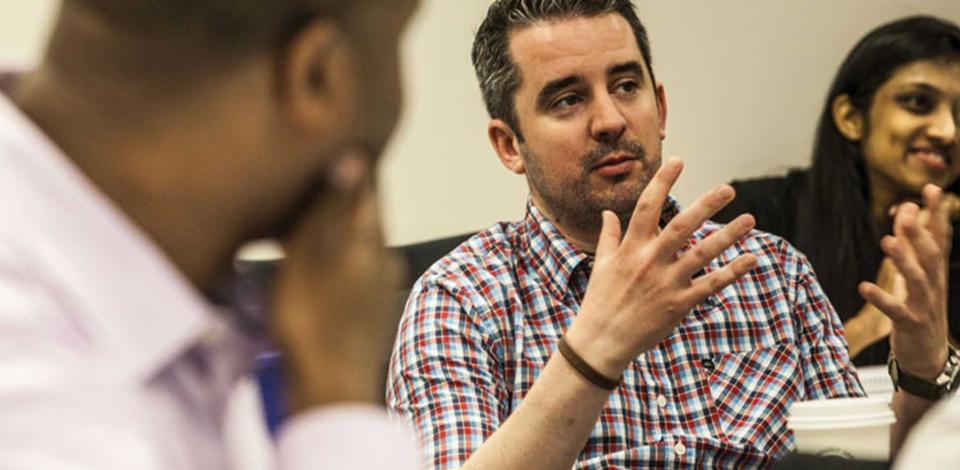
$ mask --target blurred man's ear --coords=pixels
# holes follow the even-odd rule
[[[488,136],[490,141],[502,164],[511,171],[517,174],[525,174],[525,168],[522,155],[519,148],[520,144],[518,137],[511,127],[505,121],[498,119],[493,119],[488,125]]]
[[[351,122],[356,99],[356,64],[351,58],[348,42],[338,27],[331,22],[318,20],[310,23],[289,41],[281,57],[279,75],[279,92],[285,106],[285,110],[292,123],[301,131],[316,135],[336,135],[343,132],[345,126]]]
[[[839,132],[848,140],[853,142],[857,142],[861,140],[863,136],[864,126],[864,117],[862,112],[854,106],[848,94],[841,94],[834,99],[832,105],[832,111],[834,123]]]

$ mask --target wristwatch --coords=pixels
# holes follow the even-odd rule
[[[955,393],[960,379],[960,351],[948,344],[949,350],[947,362],[943,371],[933,380],[921,378],[900,370],[898,362],[891,352],[888,361],[888,370],[895,390],[903,390],[913,395],[930,400],[936,400]]]

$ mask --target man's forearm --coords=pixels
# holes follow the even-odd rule
[[[462,469],[522,469],[527,470],[570,469],[586,442],[608,400],[610,392],[591,383],[581,376],[563,357],[559,352],[555,352],[522,402],[496,432],[490,436],[470,458]]]

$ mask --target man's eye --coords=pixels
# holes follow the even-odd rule
[[[569,108],[578,104],[581,100],[579,96],[575,95],[566,95],[556,100],[552,106],[552,108],[561,110]]]
[[[616,86],[615,91],[631,94],[635,92],[639,87],[638,82],[632,81],[626,81],[619,84]]]

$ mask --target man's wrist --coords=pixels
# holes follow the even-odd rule
[[[625,354],[617,353],[621,348],[616,345],[602,339],[604,335],[593,333],[586,333],[574,323],[564,334],[566,342],[577,354],[581,358],[599,373],[606,377],[620,377],[632,358],[624,359]]]
[[[571,367],[584,378],[593,384],[605,390],[612,391],[619,385],[622,380],[622,374],[616,378],[607,376],[600,372],[580,356],[567,342],[562,335],[557,344],[557,350]]]

